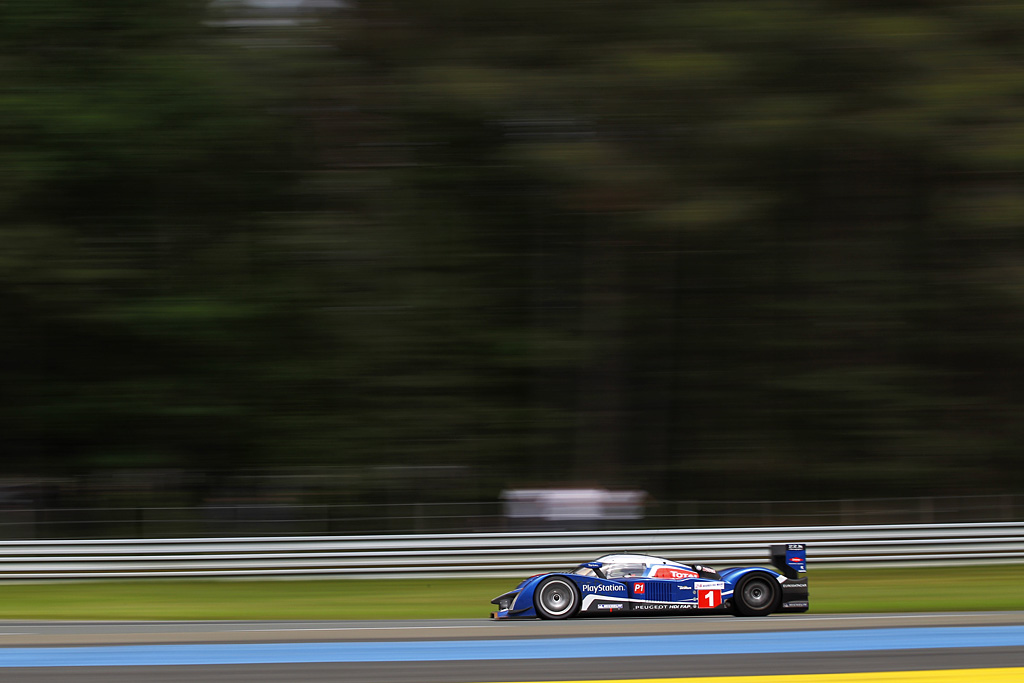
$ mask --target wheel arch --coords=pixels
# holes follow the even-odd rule
[[[743,570],[729,575],[729,580],[732,585],[732,605],[734,614],[742,616],[765,616],[780,610],[783,600],[783,589],[779,573],[761,568],[744,568]],[[758,578],[762,579],[772,587],[773,600],[766,610],[753,610],[745,606],[744,599],[742,593],[747,583]]]
[[[560,573],[551,573],[538,578],[537,582],[532,582],[531,589],[531,605],[536,616],[543,618],[558,618],[563,619],[570,618],[579,613],[582,603],[582,591],[575,575]],[[541,609],[537,607],[537,602],[540,597],[537,592],[543,590],[543,586],[553,581],[560,581],[567,585],[574,595],[574,603],[568,612],[562,616],[556,617],[546,617],[541,613]]]

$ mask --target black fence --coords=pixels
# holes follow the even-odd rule
[[[12,505],[0,506],[0,540],[115,538],[172,538],[362,534],[371,533],[471,533],[495,531],[545,531],[635,529],[684,529],[787,526],[940,523],[1020,521],[1024,518],[1024,495],[995,495],[827,500],[755,501],[645,501],[641,511],[634,517],[562,519],[510,515],[501,501],[454,503],[404,503],[333,505],[306,505],[283,502],[235,501],[189,507],[65,507],[46,508]]]

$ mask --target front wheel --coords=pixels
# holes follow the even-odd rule
[[[775,610],[780,596],[780,589],[777,581],[768,576],[756,574],[744,578],[735,589],[733,600],[736,613],[742,616],[766,616]]]
[[[579,606],[579,597],[575,586],[567,579],[560,577],[551,577],[541,582],[534,594],[534,604],[537,614],[544,619],[565,619],[575,614]]]

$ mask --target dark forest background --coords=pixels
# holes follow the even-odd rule
[[[6,0],[0,4],[0,477],[67,477],[121,470],[229,473],[314,468],[408,472],[409,494],[484,500],[514,486],[577,485],[638,488],[664,498],[774,498],[1021,493],[1024,479],[1024,2],[783,0],[363,1],[308,5],[174,0]],[[446,485],[416,474],[445,468],[470,475]],[[355,477],[345,496],[372,495],[372,485]]]

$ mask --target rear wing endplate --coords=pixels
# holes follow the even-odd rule
[[[801,574],[806,572],[806,544],[800,543],[770,545],[771,564],[788,578],[793,579],[799,578]]]

